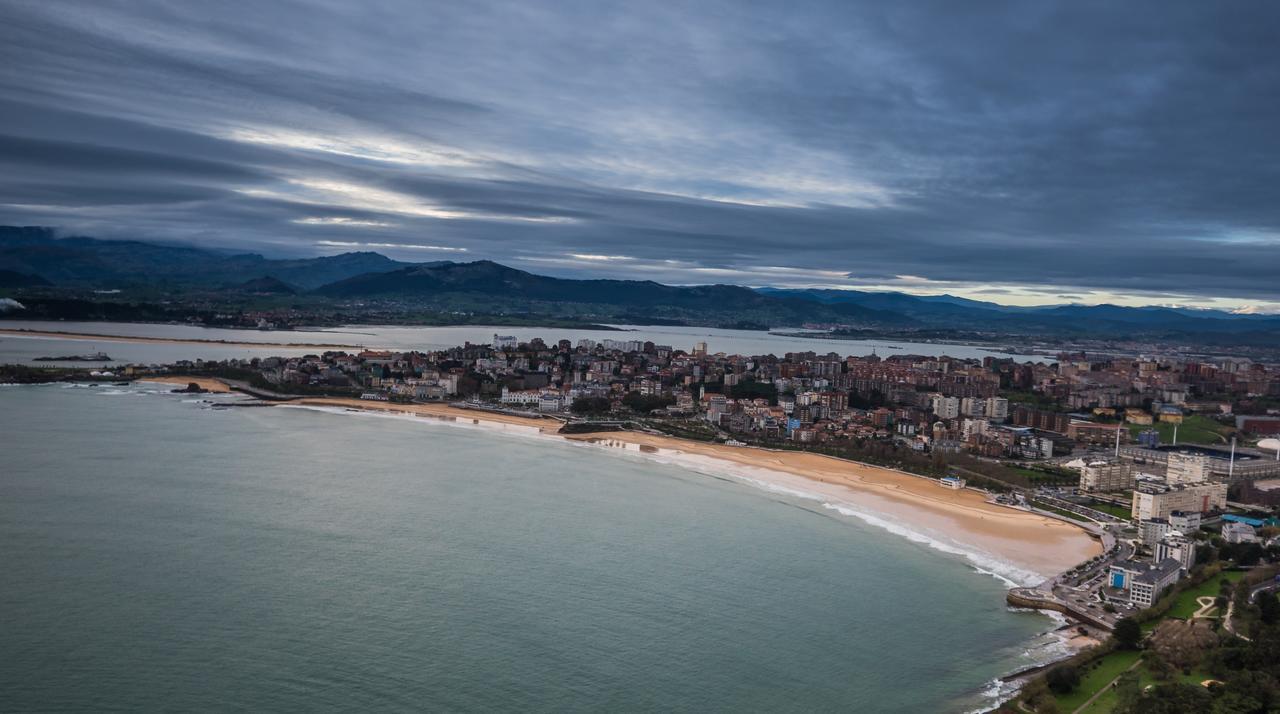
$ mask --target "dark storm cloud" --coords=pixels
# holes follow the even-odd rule
[[[1280,132],[1280,61],[1271,36],[1280,8],[1269,4],[1032,2],[850,3],[333,3],[6,3],[0,18],[0,220],[113,236],[177,240],[228,248],[303,255],[344,245],[419,245],[396,256],[430,260],[429,251],[447,248],[557,274],[602,274],[686,282],[939,286],[997,295],[1039,291],[1050,298],[1090,290],[1127,294],[1273,299],[1280,265]]]

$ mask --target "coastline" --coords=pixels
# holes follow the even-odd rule
[[[181,344],[198,344],[215,345],[231,347],[294,348],[352,349],[359,348],[355,345],[345,344],[261,342],[254,342],[185,338],[170,338],[114,335],[23,329],[0,328],[0,335],[15,337],[22,337],[126,343]]]
[[[446,404],[396,404],[348,398],[308,397],[287,402],[293,406],[335,408],[436,418],[463,424],[490,424],[519,427],[533,435],[551,436],[586,446],[621,449],[710,473],[729,475],[779,491],[818,499],[824,508],[851,515],[919,541],[922,534],[937,548],[971,556],[970,548],[1012,567],[1003,572],[990,570],[991,574],[1019,585],[1038,584],[1033,578],[1047,579],[1101,552],[1101,545],[1079,526],[1021,510],[990,503],[981,491],[947,489],[928,478],[884,468],[811,453],[693,442],[668,436],[633,432],[558,435],[559,421],[451,407]],[[986,571],[991,563],[974,563]]]

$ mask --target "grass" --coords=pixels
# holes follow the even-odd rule
[[[1141,652],[1125,650],[1109,653],[1091,665],[1089,671],[1083,673],[1079,686],[1070,693],[1063,695],[1054,695],[1059,710],[1064,713],[1073,712],[1084,704],[1087,700],[1135,663],[1141,656]],[[1109,712],[1110,708],[1103,709],[1091,707],[1089,711]],[[1106,699],[1105,695],[1099,699]]]
[[[1197,586],[1180,593],[1177,599],[1166,615],[1168,617],[1182,619],[1188,619],[1200,608],[1196,601],[1196,597],[1209,596],[1216,597],[1219,593],[1220,581],[1225,578],[1233,582],[1239,581],[1244,575],[1244,571],[1225,571],[1214,576]]]
[[[1179,443],[1222,445],[1228,443],[1229,439],[1225,435],[1232,430],[1207,417],[1200,415],[1191,415],[1184,418],[1183,422],[1177,429]],[[1172,443],[1174,428],[1173,424],[1158,422],[1152,425],[1143,425],[1129,424],[1128,428],[1135,439],[1140,432],[1149,429],[1154,429],[1159,433],[1162,445]]]
[[[1079,476],[1075,474],[1068,474],[1052,472],[1019,466],[1005,466],[1010,470],[1024,476],[1032,485],[1074,485],[1078,482]]]
[[[1193,669],[1189,675],[1179,672],[1168,681],[1157,680],[1144,663],[1134,671],[1138,675],[1140,688],[1144,689],[1148,686],[1155,686],[1172,683],[1183,683],[1195,685],[1200,685],[1205,679],[1214,679],[1213,675],[1204,671]],[[1082,714],[1106,714],[1112,711],[1118,703],[1118,692],[1114,689],[1109,689],[1101,694],[1090,706],[1082,710]]]

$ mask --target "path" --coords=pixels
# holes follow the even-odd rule
[[[1216,598],[1212,596],[1201,596],[1196,598],[1196,602],[1201,607],[1193,614],[1191,619],[1216,619],[1216,615],[1211,614],[1216,608]]]
[[[1234,609],[1234,599],[1229,603],[1227,612],[1224,621],[1224,628],[1231,634],[1250,643],[1252,639],[1236,631],[1234,625],[1232,617]]]
[[[1135,662],[1097,691],[1085,702],[1081,706],[1074,710],[1073,714],[1078,714],[1086,709],[1100,696],[1105,692],[1114,687],[1120,678],[1125,674],[1134,669],[1143,661],[1140,656]]]

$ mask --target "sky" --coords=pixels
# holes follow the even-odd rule
[[[0,224],[53,226],[66,234],[150,240],[285,257],[369,250],[413,261],[490,259],[545,275],[945,293],[1012,304],[1097,303],[1184,305],[1280,311],[1280,16],[1280,4],[1267,2],[912,1],[682,2],[351,2],[347,0],[194,3],[1,1],[0,6]]]

